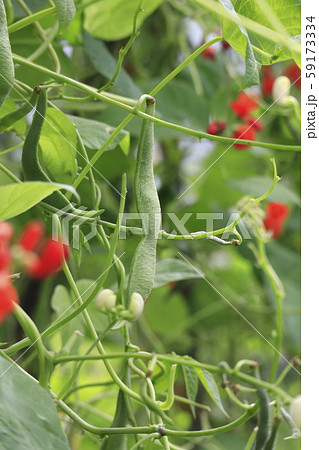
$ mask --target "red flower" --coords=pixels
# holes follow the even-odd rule
[[[255,140],[255,131],[253,127],[249,124],[246,124],[239,126],[235,131],[232,136],[232,138],[238,139]],[[250,145],[246,144],[244,144],[234,143],[234,145],[237,149],[241,150],[250,147]]]
[[[247,116],[246,119],[249,124],[257,131],[262,131],[264,127],[260,120],[252,116]]]
[[[44,236],[45,228],[42,222],[38,220],[32,220],[25,226],[23,230],[19,240],[19,244],[24,250],[29,251],[34,251],[40,242],[43,236]]]
[[[225,40],[221,41],[221,42],[223,50],[225,50],[230,47],[230,44],[226,41]]]
[[[258,99],[256,95],[250,97],[244,92],[240,92],[238,96],[236,101],[230,103],[231,109],[236,113],[239,118],[241,118],[245,119],[248,114],[252,111],[258,108],[258,104],[255,100],[259,100]],[[252,97],[256,98],[254,99]]]
[[[262,67],[261,76],[261,90],[264,97],[268,97],[271,96],[272,92],[272,88],[275,80],[271,66],[264,66]]]
[[[10,265],[11,261],[11,256],[9,248],[5,245],[3,245],[0,241],[0,270],[2,270],[6,268]]]
[[[216,50],[212,47],[214,46],[210,46],[208,47],[202,51],[201,55],[206,59],[214,60],[216,56]]]
[[[61,269],[65,258],[66,260],[69,255],[69,250],[68,246],[64,244],[60,241],[49,238],[46,242],[39,256],[26,263],[26,268],[30,275],[34,278],[40,280],[47,278],[54,274]]]
[[[210,123],[207,128],[207,133],[214,135],[220,134],[226,127],[227,125],[228,124],[224,121],[214,121]]]
[[[301,71],[297,64],[294,62],[292,62],[286,69],[284,72],[284,75],[288,77],[291,82],[299,89],[301,89]]]
[[[11,281],[7,273],[2,272],[0,275],[0,323],[3,322],[8,315],[13,312],[14,308],[14,302],[19,303],[18,295],[16,289],[12,286]]]
[[[266,212],[266,216],[264,220],[264,225],[266,230],[272,231],[272,238],[277,239],[282,233],[284,224],[289,214],[289,209],[286,204],[279,202],[272,202],[267,205]]]
[[[14,230],[12,225],[10,224],[12,223],[7,222],[3,221],[5,222],[0,222],[0,243],[6,243],[10,240],[13,235]]]

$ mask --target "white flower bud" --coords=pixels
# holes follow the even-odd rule
[[[108,289],[103,289],[98,295],[96,299],[96,305],[99,310],[111,311],[115,306],[116,302],[116,296],[112,290]]]
[[[131,320],[136,320],[139,318],[143,311],[144,307],[144,301],[142,296],[138,293],[134,292],[131,297],[131,299],[129,307],[129,312],[130,312],[132,316]]]
[[[279,76],[274,82],[272,90],[272,96],[274,100],[278,105],[282,106],[286,106],[290,103],[290,98],[289,94],[291,83],[288,77],[284,76]]]
[[[290,414],[293,421],[298,428],[301,429],[301,397],[300,395],[296,397],[295,397],[292,402],[290,406]]]

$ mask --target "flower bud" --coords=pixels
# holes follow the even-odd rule
[[[116,296],[112,290],[108,289],[103,289],[98,295],[96,299],[96,305],[99,310],[111,311],[115,306],[116,302]]]
[[[282,106],[286,106],[289,104],[290,98],[289,94],[291,83],[288,77],[284,76],[279,76],[281,77],[276,78],[273,85],[272,90],[272,95],[274,100],[278,105]]]
[[[131,299],[129,307],[129,311],[131,315],[131,320],[133,321],[138,319],[141,315],[143,311],[144,307],[144,301],[142,296],[138,293],[134,292],[131,297]]]
[[[298,428],[301,429],[301,397],[299,394],[298,396],[294,398],[290,406],[290,414],[293,421]]]

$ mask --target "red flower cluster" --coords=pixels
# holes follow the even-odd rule
[[[281,235],[283,230],[284,224],[286,220],[289,215],[289,209],[285,203],[279,202],[272,202],[267,205],[266,212],[266,216],[264,222],[265,229],[272,232],[272,236],[275,240]]]
[[[261,73],[261,90],[264,97],[271,97],[273,85],[276,78],[274,74],[271,66],[263,66]],[[283,75],[287,76],[292,83],[299,89],[301,89],[301,73],[300,69],[296,63],[292,61],[286,68],[283,73]]]
[[[217,51],[213,44],[204,50],[203,50],[201,54],[205,59],[214,60],[217,54]],[[221,41],[221,50],[223,51],[227,50],[230,46],[230,44],[226,41],[222,40],[224,41]]]
[[[210,123],[207,128],[207,132],[208,134],[217,135],[221,133],[226,128],[227,124],[227,122],[223,121],[214,121]]]
[[[261,90],[264,97],[270,97],[272,93],[272,90],[275,79],[272,68],[271,66],[262,66],[261,75]]]
[[[212,46],[210,46],[203,50],[201,54],[205,59],[214,60],[216,56],[216,51],[214,47]]]
[[[292,84],[293,83],[299,89],[301,89],[301,71],[297,64],[294,62],[292,62],[286,69],[283,74],[288,77]]]
[[[7,222],[0,222],[0,323],[14,310],[14,302],[18,302],[18,295],[16,289],[12,286],[10,277],[12,264],[13,260],[12,256],[16,256],[16,264],[22,266],[28,274],[28,275],[37,280],[43,280],[53,275],[62,268],[64,260],[68,258],[69,254],[69,247],[57,239],[48,238],[43,242],[45,231],[44,225],[39,220],[32,220],[26,225],[17,241],[17,245],[10,249],[9,243],[13,235],[13,228],[11,224]]]
[[[245,92],[240,92],[236,100],[230,103],[231,109],[236,113],[239,118],[246,120],[247,117],[251,111],[253,111],[258,108],[258,99],[257,95],[248,96]]]
[[[33,253],[33,258],[30,258],[29,262],[26,266],[27,272],[34,278],[38,280],[46,279],[61,269],[63,264],[64,259],[68,259],[69,253],[69,247],[60,241],[48,238],[41,250],[39,255]]]
[[[16,289],[12,286],[11,281],[11,264],[12,260],[10,251],[9,246],[9,242],[13,234],[13,229],[12,225],[6,222],[0,222],[0,323],[13,311],[14,307],[14,302],[19,303],[18,295]]]
[[[48,238],[44,243],[42,242],[45,231],[44,225],[39,220],[33,220],[28,223],[23,230],[18,242],[25,255],[24,260],[24,266],[27,272],[31,277],[39,280],[47,278],[61,269],[64,259],[67,259],[69,255],[69,247],[57,239]],[[41,251],[37,252],[38,248]]]
[[[263,127],[260,121],[250,114],[250,113],[258,108],[258,96],[256,95],[249,96],[244,92],[240,92],[236,100],[230,103],[231,108],[236,114],[239,118],[245,121],[245,123],[241,125],[237,126],[232,136],[232,138],[238,139],[255,140],[256,131],[261,131]],[[241,150],[249,147],[249,145],[245,144],[234,143],[235,148]]]

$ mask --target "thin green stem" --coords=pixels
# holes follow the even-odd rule
[[[222,36],[217,36],[212,39],[208,41],[201,46],[197,49],[190,55],[177,67],[168,75],[154,88],[153,87],[152,91],[148,94],[154,97],[161,90],[174,78],[189,64],[201,54],[205,49],[209,47],[215,43],[220,41],[223,39]]]
[[[288,363],[287,365],[282,371],[276,380],[275,385],[278,386],[281,384],[288,374],[293,368],[294,360],[291,360],[289,365]]]
[[[58,21],[57,19],[53,26],[49,32],[46,36],[44,41],[42,43],[28,58],[31,61],[33,61],[40,57],[48,48],[51,44],[55,37],[58,31],[59,25]]]
[[[59,399],[64,399],[71,386],[75,384],[81,369],[85,361],[80,361],[76,366],[73,371],[72,375],[70,379],[63,387],[59,395],[58,396]],[[86,352],[85,355],[89,355],[90,353],[102,340],[111,329],[114,324],[114,323],[110,322],[104,330],[94,341]]]
[[[51,43],[48,46],[48,51],[51,57],[56,73],[59,73],[61,68],[60,66],[60,62],[56,52]],[[46,35],[42,27],[38,22],[34,21],[32,22],[39,36],[44,43],[46,40]],[[28,16],[32,16],[34,14],[32,12],[24,1],[25,0],[17,0],[19,4],[26,13]]]
[[[8,27],[8,33],[10,34],[15,32],[30,25],[31,24],[49,16],[57,14],[56,13],[56,6],[39,11],[28,16],[23,18],[20,20],[12,24]]]
[[[177,364],[200,368],[215,373],[220,374],[224,373],[230,376],[234,376],[248,384],[265,388],[267,391],[272,392],[279,396],[284,400],[291,403],[291,396],[286,393],[285,391],[269,382],[264,381],[247,374],[243,373],[238,370],[210,365],[210,364],[201,363],[195,360],[184,359],[180,356],[166,355],[159,355],[158,353],[157,357],[159,361],[166,362],[173,364]],[[139,358],[148,360],[152,360],[154,356],[154,353],[140,352],[129,353],[125,352],[116,352],[105,355],[91,355],[87,356],[83,355],[73,355],[57,356],[54,361],[55,365],[71,361],[91,360],[91,361],[103,359],[133,358]]]
[[[231,389],[227,386],[226,385],[225,391],[227,394],[230,400],[231,400],[241,408],[242,408],[246,410],[250,409],[252,405],[244,404],[246,403],[241,402]]]
[[[116,68],[115,72],[113,76],[109,81],[108,83],[107,83],[98,90],[98,92],[101,92],[113,86],[116,79],[121,70],[122,64],[126,55],[137,37],[140,33],[140,32],[137,28],[137,19],[140,13],[143,12],[143,4],[145,0],[140,0],[140,1],[136,10],[134,14],[133,21],[133,30],[129,40],[125,46],[125,47],[120,50]]]
[[[158,433],[158,437],[168,436],[185,437],[191,437],[189,438],[204,436],[212,436],[230,431],[233,429],[246,422],[255,414],[258,408],[258,404],[248,410],[241,416],[232,422],[223,426],[211,429],[194,431],[186,431],[172,430],[160,425],[151,425],[143,427],[137,427],[103,428],[94,426],[85,421],[61,400],[55,400],[60,409],[63,411],[85,430],[98,435],[102,436],[114,434],[151,434]],[[52,397],[56,398],[55,394],[51,392]]]
[[[158,125],[166,127],[201,139],[205,138],[211,140],[231,144],[232,144],[238,141],[234,138],[230,138],[208,134],[208,133],[198,131],[179,125],[168,122],[135,109],[128,105],[120,101],[118,101],[109,95],[98,93],[97,90],[85,84],[72,79],[68,77],[50,70],[44,67],[29,61],[22,57],[13,54],[13,59],[15,62],[46,74],[54,79],[58,80],[74,87],[82,91],[92,95],[96,98],[104,102],[111,104],[129,112],[133,114],[125,118],[126,123],[118,125],[122,129],[133,119],[134,115],[151,121]],[[241,144],[253,145],[257,147],[268,148],[276,150],[295,151],[300,151],[301,147],[297,146],[286,145],[247,140],[241,140]],[[110,137],[107,143],[106,147],[111,142]],[[113,135],[112,140],[117,136]]]
[[[20,143],[1,152],[0,151],[0,156],[7,154],[17,149],[22,147],[23,145],[23,141],[20,142],[22,143]]]
[[[258,427],[255,427],[252,432],[250,436],[244,449],[245,450],[251,450],[252,448],[253,443],[256,437],[257,431],[258,431]]]

